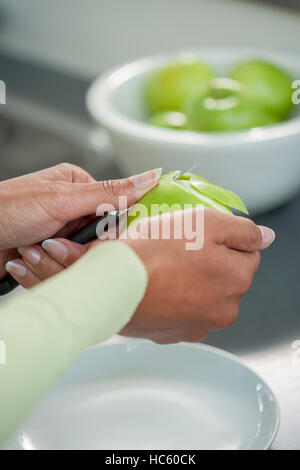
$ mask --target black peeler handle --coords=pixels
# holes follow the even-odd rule
[[[108,226],[112,226],[117,224],[119,219],[119,212],[113,212],[103,217],[99,217],[81,229],[77,232],[73,233],[68,239],[73,242],[81,244],[85,244],[90,242],[101,236],[105,231]],[[13,277],[8,274],[4,279],[0,280],[0,296],[3,296],[13,291],[19,284]]]

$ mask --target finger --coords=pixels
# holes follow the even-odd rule
[[[157,185],[161,174],[161,169],[157,169],[125,179],[88,183],[64,183],[50,182],[47,191],[55,196],[55,203],[57,211],[62,207],[68,207],[68,221],[91,214],[103,215],[104,213],[118,209],[125,209],[137,201],[151,189]]]
[[[88,216],[82,217],[78,219],[68,222],[60,231],[56,233],[54,238],[67,238],[72,234],[77,232],[97,218],[96,217],[95,215],[90,215]]]
[[[0,252],[0,280],[4,278],[7,274],[6,267],[7,262],[14,259],[15,258],[17,258],[18,254],[16,250],[14,249],[9,249],[11,250],[7,250]]]
[[[31,174],[30,177],[38,175],[42,179],[48,181],[62,181],[72,183],[88,183],[95,182],[95,179],[87,172],[81,168],[73,164],[67,163],[62,163],[46,169]]]
[[[43,243],[43,247],[36,245],[25,248],[19,248],[18,251],[27,267],[41,280],[45,280],[59,273],[72,264],[86,252],[88,248],[73,243],[63,239],[53,240],[49,239]]]
[[[198,328],[190,329],[186,331],[183,337],[183,340],[187,342],[200,342],[204,341],[208,337],[210,333],[210,329],[207,327],[201,327],[203,328]]]
[[[257,226],[252,220],[242,217],[224,214],[216,212],[213,215],[211,210],[205,211],[205,223],[212,224],[214,225],[213,232],[215,235],[217,241],[225,245],[229,248],[240,251],[253,252],[263,250],[270,246],[273,242],[275,238],[275,234],[273,230],[267,227],[261,226]]]
[[[217,312],[213,312],[212,315],[213,320],[211,324],[211,329],[215,331],[217,330],[221,330],[228,327],[233,325],[236,321],[238,319],[240,306],[240,298],[236,299],[236,298],[228,302],[225,307],[224,305],[219,306]]]
[[[31,288],[40,283],[40,279],[27,267],[23,260],[19,259],[14,259],[16,260],[9,261],[6,266],[6,271],[22,286],[27,289]]]
[[[227,296],[236,298],[236,297],[240,298],[248,292],[251,288],[254,276],[259,266],[261,257],[259,251],[252,253],[233,251],[229,252],[229,257],[223,257],[222,269],[227,273],[231,273],[227,280]]]
[[[261,259],[261,256],[259,251],[255,251],[257,252],[249,253],[242,253],[242,255],[246,258],[249,265],[250,272],[254,273],[252,274],[254,275],[257,271],[259,267]]]
[[[74,263],[86,253],[88,249],[88,245],[83,245],[69,241],[69,240],[61,238],[54,239],[50,239],[46,240],[41,244],[43,249],[53,260],[57,260],[60,264],[66,268],[70,266]]]
[[[18,253],[22,256],[22,260],[27,267],[42,281],[47,279],[57,274],[65,269],[64,266],[54,259],[49,256],[39,245],[33,245],[25,248],[23,247],[18,248]]]

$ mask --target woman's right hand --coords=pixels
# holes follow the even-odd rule
[[[183,341],[195,342],[205,339],[210,331],[226,327],[232,324],[238,316],[240,301],[243,295],[249,290],[260,261],[259,251],[268,247],[274,241],[274,231],[265,227],[258,227],[248,219],[224,214],[208,209],[201,209],[204,213],[204,244],[201,249],[194,251],[186,250],[186,238],[176,239],[173,231],[169,240],[161,239],[123,239],[140,257],[148,271],[149,281],[145,296],[131,320],[121,333],[126,336],[147,338],[161,344]],[[26,258],[26,249],[23,253],[23,263],[27,273],[21,278],[17,278],[18,282],[28,288],[68,267],[86,252],[88,248],[63,239],[46,241],[45,249],[35,246],[40,252],[41,260],[38,265],[32,265]],[[142,220],[139,229],[140,233],[146,234],[153,218]],[[172,227],[176,226],[176,221],[181,215],[181,211],[171,214]],[[160,228],[165,216],[159,216],[155,222]],[[190,211],[194,223],[199,209]]]
[[[103,212],[128,208],[159,183],[161,169],[153,170],[121,180],[97,181],[80,167],[65,163],[57,166],[16,178],[0,182],[1,203],[0,208],[0,280],[6,275],[5,268],[6,264],[17,256],[17,248],[39,242],[49,237],[60,236],[66,237],[81,228]],[[37,261],[38,252],[32,251],[32,260]],[[13,264],[9,263],[9,267],[17,269],[19,263]],[[20,267],[20,274],[25,271]]]

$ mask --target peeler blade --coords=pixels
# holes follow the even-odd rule
[[[191,168],[190,168],[186,170],[180,172],[178,175],[174,176],[174,178],[172,179],[176,180],[185,174],[189,172],[190,172],[196,168],[197,168],[198,164],[193,165]]]

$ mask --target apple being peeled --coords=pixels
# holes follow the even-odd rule
[[[278,116],[274,114],[263,106],[249,98],[243,86],[238,82],[234,80],[226,78],[217,78],[210,81],[208,90],[197,98],[192,100],[188,103],[186,111],[187,119],[187,129],[205,132],[230,131],[238,131],[270,125],[279,122]]]
[[[230,77],[238,81],[246,87],[250,97],[280,117],[280,119],[285,119],[291,110],[292,106],[292,80],[284,70],[273,64],[262,60],[251,60],[240,64],[235,67]]]
[[[147,217],[161,214],[172,211],[186,209],[185,205],[190,205],[191,207],[202,206],[218,210],[225,213],[232,214],[231,209],[235,209],[248,215],[247,208],[243,202],[237,195],[232,192],[210,183],[203,178],[195,174],[187,173],[177,179],[174,178],[181,173],[179,171],[174,171],[162,176],[158,185],[145,195],[141,199],[138,203],[132,206],[128,213],[127,222],[127,227],[134,221]]]
[[[210,67],[193,56],[188,55],[181,57],[175,62],[157,71],[150,79],[146,86],[145,92],[147,105],[150,112],[155,113],[165,111],[181,111],[189,97],[202,92],[206,89],[208,83],[215,75],[213,71]]]

